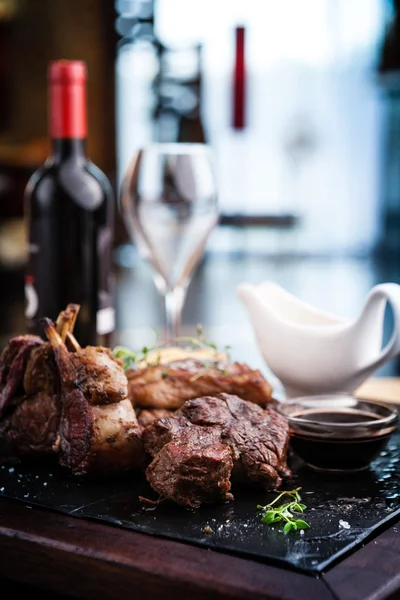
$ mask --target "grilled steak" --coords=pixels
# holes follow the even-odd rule
[[[210,428],[193,427],[181,430],[176,440],[168,443],[161,448],[146,471],[146,475],[152,486],[161,496],[175,501],[189,508],[197,508],[203,502],[226,501],[233,498],[229,491],[231,487],[230,476],[233,465],[232,454],[229,446],[220,442],[218,432]]]
[[[231,447],[235,460],[233,475],[234,480],[245,481],[258,481],[268,488],[276,488],[281,484],[282,478],[291,475],[286,463],[286,457],[289,439],[289,431],[286,419],[272,408],[263,409],[253,404],[242,400],[236,396],[221,394],[216,398],[199,398],[186,403],[180,411],[192,424],[220,428],[222,441]]]
[[[253,370],[245,364],[228,362],[206,363],[198,360],[186,359],[162,365],[152,366],[142,369],[127,371],[129,396],[135,407],[177,409],[186,401],[193,398],[224,392],[237,395],[246,400],[264,406],[271,401],[272,389],[259,370]]]
[[[70,353],[65,344],[49,319],[43,319],[45,332],[53,349],[61,386],[61,417],[57,445],[60,463],[70,469],[74,474],[81,475],[96,473],[111,474],[132,468],[141,468],[144,463],[144,454],[141,441],[142,428],[138,425],[135,413],[131,403],[126,396],[126,380],[122,368],[106,349],[90,347]]]
[[[189,487],[188,478],[192,477],[188,464],[194,464],[198,470],[201,464],[201,450],[207,451],[207,457],[211,456],[213,444],[218,449],[217,454],[221,455],[221,445],[229,449],[233,461],[228,474],[225,469],[221,481],[225,482],[232,474],[232,480],[258,482],[268,489],[276,489],[282,482],[282,478],[291,475],[286,463],[286,456],[289,438],[287,420],[271,408],[265,409],[232,395],[221,394],[216,397],[203,397],[188,401],[172,417],[159,419],[148,426],[143,433],[143,442],[146,451],[154,457],[146,472],[147,479],[155,490],[165,497],[186,506],[197,506],[204,501],[210,501],[206,477],[194,477],[193,488]],[[230,489],[223,483],[223,488],[227,493]],[[213,480],[213,473],[209,472],[208,477]],[[193,463],[189,461],[193,453]],[[186,489],[191,489],[186,496]]]
[[[192,423],[184,416],[176,412],[172,417],[162,418],[154,421],[144,429],[142,438],[145,451],[154,458],[158,452],[167,444],[172,441],[177,440],[184,430],[188,428],[193,429]]]

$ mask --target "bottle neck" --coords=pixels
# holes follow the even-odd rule
[[[49,92],[50,111],[49,118],[49,123],[50,137],[54,140],[84,140],[87,135],[86,94],[86,87],[83,81],[62,81],[57,81],[51,82]]]
[[[58,162],[62,160],[73,159],[79,159],[86,158],[86,139],[82,138],[58,138],[52,140],[52,158]]]

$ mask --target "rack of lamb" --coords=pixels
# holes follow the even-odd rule
[[[4,461],[30,456],[36,457],[57,454],[60,464],[68,468],[76,475],[98,474],[107,475],[135,468],[144,468],[144,454],[141,441],[142,427],[138,424],[133,407],[127,396],[127,380],[119,361],[113,357],[110,349],[99,347],[89,347],[82,349],[72,333],[79,310],[79,305],[70,304],[65,311],[61,312],[55,324],[48,319],[43,319],[47,342],[36,336],[27,335],[11,338],[0,358],[0,458]]]

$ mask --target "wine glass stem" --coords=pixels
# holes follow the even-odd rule
[[[165,309],[166,340],[170,340],[179,336],[180,325],[181,321],[181,315],[186,293],[186,289],[180,286],[171,290],[167,290],[164,295]]]

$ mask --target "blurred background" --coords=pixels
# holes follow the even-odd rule
[[[0,333],[4,338],[24,329],[23,273],[27,256],[22,194],[30,174],[47,158],[47,62],[56,58],[84,59],[88,66],[89,157],[112,179],[117,198],[122,176],[136,150],[151,141],[207,142],[213,148],[221,211],[220,224],[210,239],[204,259],[191,284],[182,323],[193,332],[195,323],[203,323],[217,343],[232,344],[235,356],[242,358],[252,352],[254,366],[262,366],[246,316],[235,296],[235,286],[243,280],[257,282],[271,278],[312,304],[350,318],[357,316],[369,289],[380,281],[400,281],[400,2],[396,0],[259,0],[235,1],[219,0],[0,0],[0,307],[2,311]],[[116,295],[119,342],[139,347],[162,322],[160,303],[149,268],[139,257],[124,230],[116,203],[115,265],[117,277]],[[395,361],[380,371],[382,375],[400,371]],[[387,337],[391,326],[391,314],[386,315]]]

